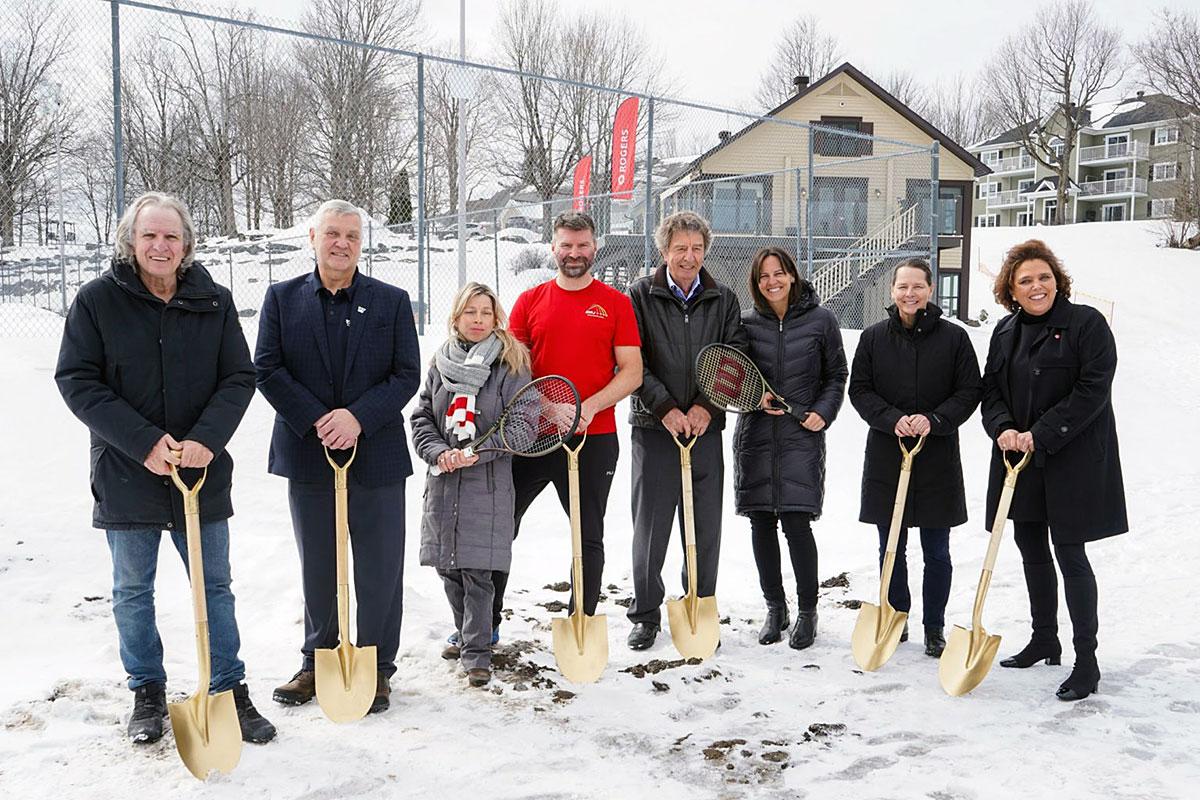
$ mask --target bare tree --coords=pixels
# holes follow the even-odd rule
[[[0,244],[10,247],[14,242],[14,223],[30,206],[36,195],[28,185],[56,150],[56,109],[45,95],[54,72],[67,52],[71,30],[55,3],[49,5],[28,0],[19,0],[11,14],[6,16],[5,28],[12,33],[0,39]]]
[[[110,243],[115,212],[115,167],[113,142],[111,132],[105,133],[94,131],[85,135],[78,144],[73,155],[72,171],[76,178],[78,192],[82,199],[88,220],[99,243]]]
[[[174,48],[168,48],[162,40],[156,37],[126,45],[126,64],[122,72],[122,120],[125,158],[128,166],[126,180],[134,191],[156,190],[176,194],[191,207],[198,209],[206,196],[193,174],[198,159],[193,152],[195,141],[188,131],[187,112],[182,98],[174,89],[175,77],[183,68],[182,59]]]
[[[972,78],[960,72],[939,81],[931,91],[929,101],[922,115],[933,125],[959,144],[967,146],[983,140],[1000,132],[991,106],[985,102],[984,82],[977,78]]]
[[[919,115],[925,116],[933,99],[931,90],[919,81],[913,73],[904,69],[894,69],[884,75],[880,85],[890,94],[903,104]]]
[[[1067,201],[1072,153],[1077,146],[1079,129],[1088,122],[1088,108],[1106,93],[1119,85],[1125,73],[1119,27],[1103,25],[1090,2],[1083,0],[1061,0],[1038,10],[1035,21],[1004,41],[990,64],[989,101],[1003,127],[1017,129],[1019,141],[1034,159],[1057,174],[1057,221],[1069,222]],[[1052,144],[1060,143],[1060,152],[1056,154]]]
[[[824,33],[816,16],[811,14],[796,18],[784,30],[776,45],[771,64],[761,77],[756,99],[760,112],[771,109],[788,99],[795,91],[794,79],[798,76],[806,76],[815,81],[829,72],[842,61],[841,46],[834,35]]]
[[[458,137],[461,125],[466,139],[466,171],[467,197],[481,185],[486,176],[488,157],[483,146],[492,131],[497,118],[490,106],[490,98],[494,90],[492,79],[485,73],[438,61],[425,61],[426,165],[439,164],[447,199],[446,212],[452,214],[458,205],[459,171]],[[429,214],[436,215],[441,211],[432,207]],[[394,179],[399,180],[399,171]]]
[[[385,202],[397,150],[411,148],[412,134],[397,129],[412,113],[403,101],[407,88],[403,60],[376,49],[305,41],[296,52],[310,89],[312,171],[318,196],[343,198],[372,211],[377,202]],[[402,48],[411,43],[418,32],[420,0],[312,0],[304,25],[310,31],[376,47]]]

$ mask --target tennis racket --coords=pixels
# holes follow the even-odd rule
[[[465,457],[487,452],[503,452],[521,456],[541,456],[551,452],[576,433],[581,413],[581,401],[577,390],[569,380],[561,376],[551,375],[533,380],[521,389],[505,407],[496,421],[486,432],[461,449]],[[431,469],[436,475],[441,473],[436,466]]]
[[[760,409],[764,393],[769,393],[775,398],[770,405],[772,409],[791,412],[790,406],[770,387],[755,364],[742,352],[725,344],[715,343],[705,346],[697,355],[695,369],[697,383],[704,394],[713,404],[728,411],[739,413],[752,412]]]

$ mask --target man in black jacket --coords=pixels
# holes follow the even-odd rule
[[[652,645],[661,626],[661,605],[666,594],[661,574],[677,509],[682,528],[680,452],[674,438],[699,437],[692,450],[699,596],[714,595],[720,543],[724,463],[721,432],[725,414],[708,402],[696,385],[693,365],[700,348],[719,341],[744,350],[748,342],[740,324],[739,302],[731,289],[717,283],[702,265],[712,237],[708,222],[692,212],[681,212],[665,217],[654,235],[665,264],[629,287],[642,342],[643,382],[631,398],[632,449],[633,567],[635,599],[627,615],[634,625],[627,642],[632,650],[645,650]],[[687,585],[686,566],[683,572],[684,592]]]
[[[95,501],[92,526],[106,530],[113,563],[113,610],[120,641],[120,655],[136,698],[127,733],[136,744],[161,739],[166,708],[163,650],[155,622],[153,593],[161,532],[168,529],[186,568],[187,549],[182,495],[172,486],[170,467],[208,469],[200,507],[203,563],[212,660],[211,692],[232,690],[244,740],[262,743],[274,738],[275,728],[252,707],[245,684],[228,557],[232,460],[225,448],[248,407],[254,391],[254,372],[229,289],[216,285],[206,269],[192,262],[193,228],[187,209],[175,197],[149,192],[132,203],[116,227],[116,252],[110,270],[81,288],[67,315],[55,378],[68,407],[91,430],[91,486]],[[184,475],[190,485],[198,476]]]

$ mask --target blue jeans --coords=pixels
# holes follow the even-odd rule
[[[924,560],[923,587],[923,626],[944,628],[944,613],[951,587],[952,565],[949,549],[949,528],[923,528],[919,529]],[[906,554],[908,528],[901,528],[893,572],[888,594],[889,603],[898,611],[908,612],[911,607]],[[882,567],[890,525],[882,525],[878,526],[879,536],[879,560]]]
[[[129,677],[128,685],[131,690],[149,683],[166,683],[166,675],[163,665],[163,648],[155,620],[154,587],[162,531],[155,529],[106,531],[113,564],[113,611],[119,635],[121,661]],[[244,664],[238,657],[240,640],[235,618],[229,559],[229,534],[227,520],[202,525],[201,533],[212,672],[210,692],[229,690],[244,680],[245,672]],[[183,562],[186,576],[188,567],[186,532],[173,530],[170,537]]]

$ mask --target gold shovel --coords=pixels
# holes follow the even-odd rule
[[[981,616],[1019,473],[1025,468],[1031,455],[1028,451],[1015,467],[1009,463],[1006,453],[1001,452],[1007,474],[999,500],[973,607],[971,630],[957,625],[952,629],[939,662],[939,680],[946,693],[954,697],[968,693],[982,682],[990,669],[1002,638],[998,635],[989,635],[982,625]]]
[[[314,651],[315,684],[317,700],[327,717],[335,722],[348,722],[360,719],[367,713],[374,699],[377,686],[377,654],[375,645],[356,647],[350,644],[350,602],[348,556],[348,539],[349,535],[347,474],[356,454],[357,442],[348,460],[342,465],[337,464],[326,447],[325,455],[335,474],[336,565],[339,643],[336,648],[321,648]]]
[[[606,615],[586,615],[583,609],[583,574],[580,513],[579,466],[578,455],[586,440],[586,432],[573,450],[564,443],[560,445],[567,454],[568,463],[570,518],[572,541],[572,594],[574,607],[569,617],[552,619],[552,635],[555,658],[561,674],[573,683],[588,683],[596,681],[605,669],[608,658]]]
[[[693,437],[685,446],[678,438],[673,436],[675,442],[680,449],[685,540],[685,554],[688,583],[687,595],[678,600],[668,600],[666,604],[669,624],[673,643],[680,654],[687,658],[705,659],[712,655],[720,641],[719,616],[715,596],[698,597],[698,589],[691,461],[691,450],[700,437]]]
[[[907,612],[898,612],[890,604],[888,597],[911,475],[913,460],[923,447],[926,436],[921,436],[913,450],[907,449],[902,438],[898,437],[902,458],[894,507],[882,568],[879,606],[867,603],[862,603],[852,636],[852,653],[857,664],[865,671],[875,671],[890,659],[899,643],[908,616]]]
[[[229,774],[236,766],[240,758],[242,737],[233,696],[231,689],[210,695],[211,660],[199,515],[198,495],[206,478],[207,468],[190,490],[180,477],[176,466],[171,464],[171,479],[183,496],[187,539],[189,579],[191,586],[199,674],[196,693],[182,701],[169,703],[168,710],[177,749],[186,767],[197,779],[206,780],[212,770]]]

